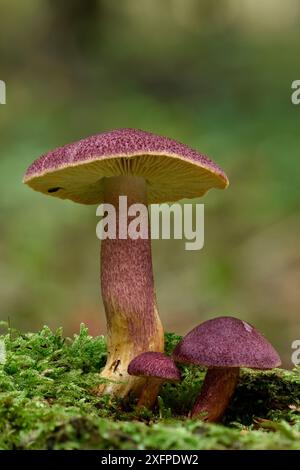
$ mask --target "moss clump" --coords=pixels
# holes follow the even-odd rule
[[[37,333],[22,334],[6,329],[0,339],[5,342],[7,353],[5,363],[0,365],[0,449],[221,449],[300,449],[300,370],[286,371],[278,370],[266,373],[243,371],[238,389],[222,424],[214,425],[190,420],[185,417],[201,385],[205,372],[193,367],[182,367],[183,380],[179,385],[167,384],[162,388],[157,407],[154,411],[136,411],[133,400],[121,401],[106,396],[99,398],[89,392],[100,381],[98,371],[104,366],[106,358],[106,345],[103,337],[92,338],[82,324],[79,334],[72,339],[64,338],[61,329],[53,333],[47,326]],[[166,352],[170,353],[180,338],[176,335],[166,334]]]

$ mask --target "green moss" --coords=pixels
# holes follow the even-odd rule
[[[1,339],[5,341],[7,355],[5,363],[0,366],[0,449],[84,449],[88,448],[111,449],[300,449],[300,370],[286,371],[278,370],[266,373],[243,371],[238,389],[222,424],[212,425],[190,420],[185,417],[201,385],[205,372],[196,368],[182,367],[183,381],[177,385],[166,384],[161,391],[157,407],[153,413],[146,410],[136,411],[132,398],[123,403],[108,396],[99,398],[89,392],[100,380],[98,372],[105,363],[106,355],[106,345],[103,337],[92,338],[85,327],[81,325],[80,334],[71,339],[64,338],[61,329],[53,333],[47,326],[37,333],[22,334],[5,328],[4,324]],[[166,351],[170,353],[179,339],[178,335],[166,334]]]

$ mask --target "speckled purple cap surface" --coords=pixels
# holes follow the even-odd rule
[[[207,191],[213,187],[222,189],[228,186],[228,179],[224,172],[212,161],[197,151],[172,139],[136,129],[119,129],[94,135],[51,151],[43,155],[32,163],[25,174],[24,182],[37,191],[64,199],[70,199],[76,202],[87,204],[100,203],[103,199],[103,179],[107,177],[125,175],[141,176],[145,178],[148,184],[148,197],[149,203],[170,201],[201,196]]]
[[[270,343],[251,325],[243,321],[233,317],[220,317],[206,321],[195,328],[182,339],[173,352],[173,357],[175,361],[185,363],[191,363],[208,367],[246,367],[256,369],[271,369],[280,366],[281,362],[279,355]]]
[[[169,381],[179,381],[181,377],[180,373],[174,362],[172,358],[162,353],[156,352],[145,352],[134,358],[130,363],[128,367],[128,372],[130,375],[139,376],[159,378]]]

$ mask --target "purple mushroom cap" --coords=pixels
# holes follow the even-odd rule
[[[233,317],[226,316],[209,320],[199,325],[184,337],[176,347],[173,353],[173,357],[176,362],[191,363],[208,367],[246,367],[256,369],[271,369],[280,366],[281,362],[279,355],[270,343],[252,326],[246,322]]]
[[[179,381],[181,377],[180,372],[176,366],[172,358],[162,353],[158,352],[145,352],[134,358],[130,363],[128,367],[128,372],[130,375],[147,377],[160,378],[167,381]]]
[[[153,134],[145,131],[133,129],[119,129],[94,135],[56,149],[43,155],[32,163],[25,174],[24,182],[35,190],[63,199],[69,199],[79,203],[88,204],[95,204],[103,202],[103,179],[109,177],[127,175],[144,177],[148,184],[148,203],[154,203],[174,201],[184,198],[192,198],[201,196],[213,187],[222,189],[228,186],[228,180],[225,174],[213,161],[196,151],[183,144],[169,138]]]

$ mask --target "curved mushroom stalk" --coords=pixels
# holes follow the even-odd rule
[[[144,385],[139,398],[137,405],[138,408],[145,407],[149,409],[152,409],[155,403],[161,387],[164,381],[164,380],[156,378],[147,378],[146,382]]]
[[[233,395],[238,381],[239,373],[239,368],[227,368],[213,368],[208,370],[199,396],[197,398],[191,413],[192,418],[198,417],[204,421],[209,422],[218,422],[222,417]]]
[[[109,177],[104,184],[104,202],[113,205],[116,211],[116,239],[107,238],[102,240],[101,255],[101,277],[102,295],[107,319],[108,333],[108,356],[107,363],[100,376],[113,382],[99,386],[97,393],[109,393],[124,397],[131,391],[138,396],[146,379],[130,376],[127,371],[129,364],[133,358],[146,351],[164,351],[164,339],[163,330],[156,306],[151,253],[151,242],[149,232],[147,239],[131,239],[128,235],[127,231],[132,218],[128,217],[128,227],[127,223],[127,214],[123,214],[119,207],[119,196],[127,196],[127,206],[137,203],[144,204],[147,208],[147,198],[146,183],[143,178],[130,176]],[[147,215],[140,213],[141,221],[148,223],[148,211]]]

